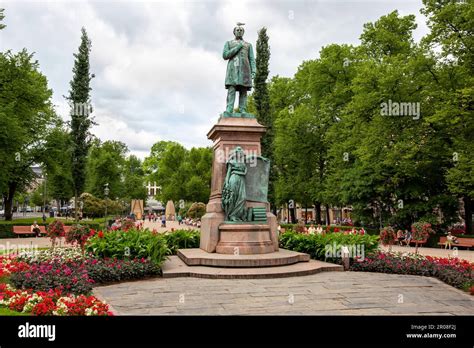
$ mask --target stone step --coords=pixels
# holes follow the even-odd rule
[[[299,262],[307,262],[311,259],[308,254],[291,251],[283,249],[278,249],[280,251],[263,254],[250,254],[242,255],[226,254],[210,253],[198,248],[191,248],[189,249],[179,249],[177,253],[178,257],[182,260],[189,266],[200,266],[223,267],[245,268],[246,267],[267,267],[284,266],[298,263]]]
[[[337,265],[320,261],[312,260],[284,266],[252,268],[228,268],[200,266],[189,266],[185,263],[177,256],[170,256],[166,262],[162,265],[163,278],[190,277],[216,279],[246,279],[277,278],[303,276],[322,272],[337,271],[343,271],[342,265]]]

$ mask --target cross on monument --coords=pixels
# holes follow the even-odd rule
[[[151,182],[148,182],[148,185],[146,187],[148,191],[148,196],[152,196],[156,195],[158,191],[161,187],[157,186],[156,182],[155,180],[154,185],[151,185]]]

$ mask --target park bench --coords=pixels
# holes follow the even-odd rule
[[[457,239],[458,243],[454,243],[454,242],[450,245],[453,247],[466,247],[467,249],[472,248],[474,247],[474,238],[466,238],[458,237]],[[447,239],[447,237],[440,237],[438,244],[441,247],[445,246]]]
[[[13,226],[13,233],[17,234],[19,239],[20,235],[30,235],[35,234],[31,232],[31,226]],[[41,233],[42,234],[46,234],[46,227],[41,225],[39,226]],[[71,226],[64,226],[65,233],[69,232]]]
[[[31,232],[31,226],[13,226],[13,233],[17,234],[19,238],[20,236],[21,235],[28,235],[33,234],[35,233]],[[45,226],[39,226],[41,233],[42,234],[46,234],[46,230]]]

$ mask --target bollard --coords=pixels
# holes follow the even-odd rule
[[[349,269],[350,265],[349,250],[347,246],[342,246],[341,249],[342,265],[343,263],[344,271],[350,270]]]

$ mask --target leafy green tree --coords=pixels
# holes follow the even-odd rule
[[[437,128],[428,118],[433,112],[430,93],[433,81],[432,74],[435,64],[424,49],[414,43],[412,32],[416,27],[414,15],[401,17],[395,11],[364,27],[356,63],[356,74],[351,85],[353,96],[343,109],[338,123],[332,128],[331,165],[330,192],[337,196],[342,203],[352,205],[354,215],[361,221],[382,224],[387,221],[408,227],[414,220],[435,218],[435,210],[443,210],[445,222],[449,222],[453,198],[446,194],[446,184],[444,177],[448,154],[442,129]],[[382,106],[392,101],[398,103],[413,103],[414,107],[421,106],[417,114],[391,116],[382,113]]]
[[[90,66],[89,59],[91,48],[91,42],[86,31],[83,27],[81,30],[82,35],[78,53],[74,54],[75,60],[73,70],[73,78],[70,83],[70,89],[68,98],[71,108],[71,119],[72,153],[72,175],[74,194],[76,203],[84,189],[86,177],[86,160],[89,148],[89,130],[92,124],[92,121],[89,114],[92,110],[90,106],[90,94],[91,90],[90,83],[93,76],[90,72]],[[78,209],[76,209],[76,220],[78,216]]]
[[[280,110],[276,123],[275,150],[277,163],[281,178],[277,184],[279,194],[302,203],[303,207],[314,206],[316,211],[316,221],[321,224],[321,205],[333,203],[334,199],[330,199],[326,193],[329,163],[329,157],[328,153],[332,139],[327,135],[332,125],[336,123],[340,113],[340,108],[351,98],[350,87],[352,73],[351,68],[345,67],[343,63],[346,59],[351,57],[352,50],[350,46],[330,45],[322,49],[319,59],[304,62],[299,68],[294,78],[287,88],[281,86],[284,91],[271,90],[287,96],[274,101]]]
[[[212,150],[209,148],[192,148],[187,154],[183,170],[188,178],[185,187],[185,200],[197,202],[207,202],[209,198],[210,194],[211,171],[212,163]]]
[[[71,155],[73,146],[70,134],[61,121],[55,127],[48,129],[47,133],[45,137],[44,150],[41,157],[41,162],[43,165],[43,169],[46,175],[46,187],[48,194],[56,200],[59,206],[63,203],[67,202],[73,197],[72,168]]]
[[[446,149],[449,150],[449,164],[446,173],[446,179],[450,192],[462,199],[464,207],[464,216],[467,232],[472,234],[473,228],[472,216],[474,195],[474,163],[472,155],[474,148],[474,120],[472,116],[474,93],[474,6],[471,2],[423,0],[424,7],[421,12],[428,18],[428,26],[431,32],[423,39],[423,43],[430,49],[432,59],[440,63],[430,70],[433,80],[433,85],[430,95],[430,103],[433,107],[434,112],[429,118],[430,122],[442,131]]]
[[[9,52],[0,54],[0,178],[0,190],[4,198],[5,212],[5,220],[11,220],[13,200],[16,192],[26,190],[35,176],[30,167],[39,161],[43,146],[43,142],[47,127],[56,119],[50,100],[52,93],[48,87],[46,77],[40,73],[38,62],[33,60],[33,55],[24,50],[16,54]]]
[[[86,185],[87,191],[96,197],[100,198],[104,198],[104,193],[105,185],[108,184],[109,192],[108,196],[112,199],[123,197],[123,191],[122,178],[124,175],[125,156],[128,150],[124,143],[117,141],[108,141],[102,142],[97,140],[93,141],[89,152],[86,170],[87,174],[87,180]]]
[[[212,150],[209,148],[194,148],[188,150],[178,143],[174,142],[161,141],[153,145],[151,151],[150,156],[145,159],[143,166],[147,176],[147,181],[156,182],[162,188],[156,197],[163,202],[170,200],[177,202],[182,199],[186,201],[197,202],[195,201],[208,202],[210,191],[210,182],[212,162]]]
[[[44,190],[44,183],[40,185],[31,193],[30,198],[30,205],[33,207],[39,206],[43,206],[44,204],[45,193]]]
[[[129,201],[133,199],[140,199],[145,201],[147,196],[147,192],[145,186],[145,174],[140,159],[133,155],[130,155],[125,161],[123,168],[123,188],[122,197]]]

